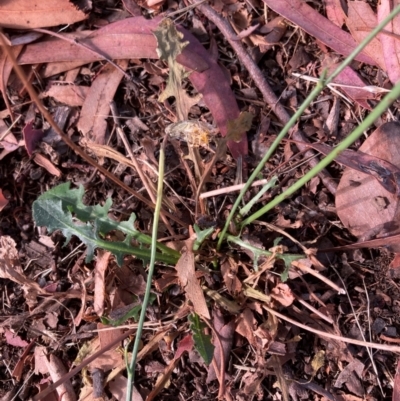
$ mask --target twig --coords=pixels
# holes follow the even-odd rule
[[[327,322],[331,324],[334,324],[333,319],[322,313],[311,305],[305,301],[300,297],[298,295],[294,294],[295,297],[297,301],[307,308]]]
[[[293,261],[291,265],[295,267],[318,278],[319,279],[338,292],[338,294],[344,294],[346,293],[345,289],[344,289],[340,287],[324,276],[319,273],[315,270],[310,268],[303,263],[297,261]]]
[[[400,346],[396,346],[390,345],[373,343],[340,336],[333,334],[324,332],[305,325],[290,318],[286,316],[263,304],[262,307],[269,312],[275,316],[296,326],[303,329],[318,335],[324,337],[344,342],[346,343],[387,351],[400,354]]]
[[[241,190],[244,186],[246,184],[238,184],[236,185],[235,185],[215,190],[202,193],[199,197],[199,199],[205,199],[209,197],[213,197],[215,196],[227,194],[232,192]],[[261,179],[263,180],[259,180],[252,183],[251,187],[257,186],[261,186],[266,184],[270,181],[266,179]]]

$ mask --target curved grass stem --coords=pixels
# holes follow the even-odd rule
[[[132,353],[132,357],[129,366],[127,366],[127,375],[128,377],[126,401],[131,401],[132,398],[135,374],[136,361],[143,329],[143,325],[145,320],[146,312],[149,301],[152,282],[152,278],[154,271],[156,259],[158,223],[160,218],[160,214],[162,203],[163,185],[165,154],[165,148],[166,140],[164,139],[160,148],[159,166],[159,170],[157,192],[157,199],[155,207],[152,234],[152,238],[150,263],[148,273],[145,293],[140,315]]]
[[[258,211],[247,218],[241,223],[241,228],[257,219],[280,203],[299,189],[320,172],[324,168],[330,164],[337,157],[339,153],[345,150],[357,140],[381,115],[400,95],[400,83],[399,81],[391,91],[375,108],[353,132],[347,137],[324,158],[323,158],[319,164],[312,169],[294,184]]]
[[[279,134],[250,177],[246,184],[240,192],[231,210],[223,229],[220,233],[217,246],[217,250],[219,250],[225,238],[229,226],[232,221],[244,195],[263,168],[266,163],[277,148],[282,140],[293,126],[301,115],[311,103],[321,92],[326,86],[332,82],[334,78],[342,72],[374,37],[397,15],[400,13],[400,4],[372,31],[340,65],[326,80],[324,75],[321,77],[313,91],[310,94],[303,103],[299,109],[292,117]],[[276,198],[281,200],[275,202],[275,199],[267,205],[274,203],[274,206],[283,200],[282,195]],[[324,162],[324,166],[329,164],[325,157]],[[248,224],[249,220],[252,216],[245,220]],[[347,146],[348,146],[355,141],[351,141]],[[310,171],[315,171],[317,166]],[[339,152],[345,149],[340,148]],[[379,115],[383,113],[382,111]]]

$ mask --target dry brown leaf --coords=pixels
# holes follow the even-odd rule
[[[290,288],[287,284],[281,283],[280,283],[272,289],[271,293],[271,297],[277,301],[283,306],[287,307],[291,305],[294,301],[295,299],[293,294]]]
[[[44,156],[39,153],[36,153],[33,158],[36,164],[42,167],[51,174],[57,177],[61,177],[61,172],[58,168],[53,165],[53,163]]]
[[[9,279],[21,285],[25,285],[35,290],[39,293],[43,292],[37,283],[25,277],[21,266],[19,261],[18,252],[16,248],[16,243],[11,237],[7,236],[0,236],[0,278]]]
[[[259,46],[261,53],[265,53],[278,43],[285,34],[287,29],[287,25],[284,18],[280,17],[276,17],[270,21],[263,27],[261,29],[262,33],[267,32],[267,35],[251,34],[250,39],[254,45]]]
[[[291,21],[314,37],[340,54],[347,56],[354,50],[357,44],[350,34],[339,28],[322,15],[315,9],[310,6],[305,2],[301,0],[263,0],[271,9]],[[375,59],[370,57],[364,51],[356,56],[355,60],[369,64],[376,65]]]
[[[25,347],[29,345],[29,343],[24,340],[21,339],[21,337],[7,329],[6,328],[4,335],[5,341],[6,339],[7,344],[17,347]]]
[[[20,381],[21,378],[25,367],[27,365],[27,361],[29,358],[29,354],[31,349],[35,343],[33,340],[25,349],[21,356],[20,357],[12,372],[12,376],[16,378],[17,381]]]
[[[360,44],[365,38],[377,25],[377,17],[369,4],[363,1],[348,1],[348,16],[346,20],[346,24],[354,39]],[[374,38],[363,50],[363,52],[373,59],[374,59],[378,66],[385,71],[386,67],[383,55],[382,46],[378,38]]]
[[[67,374],[67,370],[59,358],[54,355],[50,355],[49,359],[46,359],[47,368],[53,382],[54,383],[60,379]],[[62,384],[58,386],[56,390],[60,398],[64,401],[77,401],[76,395],[70,380],[65,380]]]
[[[46,374],[48,373],[47,364],[47,358],[46,347],[38,346],[36,346],[34,352],[34,371],[36,375],[39,374]]]
[[[85,86],[81,86],[73,84],[69,85],[62,85],[53,83],[47,90],[40,94],[40,98],[52,97],[57,101],[66,105],[73,107],[82,106],[87,95],[89,91],[89,87]]]
[[[141,9],[137,3],[133,0],[122,0],[124,7],[132,16],[141,16],[142,14]]]
[[[24,140],[22,140],[22,139],[18,141],[14,135],[10,132],[4,137],[4,139],[0,141],[0,147],[4,147],[0,154],[0,160],[2,160],[5,156],[19,148],[19,147],[24,146]],[[3,137],[4,132],[8,130],[8,128],[3,121],[4,120],[0,120],[0,136]]]
[[[386,190],[377,179],[372,176],[346,167],[343,174],[336,193],[336,207],[337,213],[344,226],[349,229],[351,233],[364,241],[375,237],[393,234],[398,230],[399,200],[398,196]],[[400,167],[400,124],[395,121],[381,125],[363,144],[359,150],[369,155],[378,157]]]
[[[99,337],[91,343],[91,347],[92,351],[89,353],[92,354],[98,350],[98,349],[103,348],[112,342],[122,334],[122,330],[105,325],[98,323],[97,326]],[[89,364],[90,369],[98,368],[107,371],[113,369],[118,366],[122,359],[122,354],[115,349],[110,349],[101,355],[95,360]],[[110,330],[101,330],[109,327]]]
[[[143,348],[139,351],[137,358],[137,362],[141,361],[144,357],[155,350],[159,348],[159,343],[164,337],[169,327],[155,334]],[[90,343],[88,343],[84,352],[80,353],[79,357],[74,363],[76,365],[83,361],[86,357],[90,355],[99,349],[99,341],[97,338]],[[126,370],[126,364],[124,359],[121,359],[117,366],[110,372],[105,381],[105,383],[108,383],[116,378],[122,371]],[[81,395],[80,400],[91,400],[92,394],[92,390],[93,389],[86,387]]]
[[[256,346],[256,343],[254,337],[254,331],[257,323],[252,312],[249,308],[245,308],[240,315],[236,323],[235,331],[241,335],[248,340],[251,345]]]
[[[198,315],[207,319],[210,319],[209,311],[205,299],[203,291],[196,276],[194,255],[192,251],[194,240],[190,239],[185,242],[185,246],[183,249],[182,254],[175,267],[178,273],[180,284],[185,291],[186,296],[191,302],[193,304],[194,310]]]
[[[98,249],[96,263],[94,271],[94,305],[93,305],[95,313],[99,316],[102,316],[104,312],[105,288],[105,273],[109,263],[109,260],[111,256],[111,252],[105,252]]]
[[[400,44],[399,40],[400,28],[400,16],[398,15],[386,25],[384,31],[378,36],[382,45],[383,55],[388,76],[394,86],[400,79]],[[391,11],[400,4],[399,0],[382,0],[378,2],[377,15],[378,23],[379,23],[388,16]]]
[[[334,387],[339,388],[346,384],[346,387],[353,393],[361,397],[365,396],[364,395],[364,390],[359,379],[360,377],[361,379],[365,365],[360,361],[356,359],[347,365],[340,373],[335,382]]]
[[[325,6],[326,12],[328,19],[340,28],[342,27],[345,21],[346,15],[342,7],[341,2],[340,0],[325,0]]]
[[[41,2],[34,2],[30,0],[14,0],[3,2],[0,6],[0,26],[4,28],[22,29],[46,27],[71,24],[88,18],[84,11],[80,10],[69,0],[48,0]],[[89,7],[89,2],[85,1],[85,8]]]
[[[220,309],[217,308],[213,310],[213,326],[215,331],[219,336],[221,341],[219,341],[215,338],[215,334],[213,334],[213,343],[215,347],[214,351],[214,355],[213,362],[209,367],[206,383],[209,383],[214,380],[220,375],[221,365],[221,357],[223,354],[224,360],[225,368],[227,368],[227,364],[229,360],[230,354],[232,347],[235,328],[235,324],[234,320],[231,320],[227,323],[225,323],[224,315]],[[218,373],[214,370],[216,366]]]
[[[367,99],[375,99],[375,95],[363,89],[367,85],[362,79],[357,72],[352,69],[352,68],[348,66],[332,81],[336,84],[343,85],[343,87],[339,87],[341,91],[342,91],[352,99],[366,109],[371,110],[371,106],[368,104]],[[329,75],[334,72],[339,63],[334,64],[329,66]],[[352,86],[354,87],[345,87],[347,86]]]
[[[110,111],[110,103],[113,99],[117,89],[123,76],[122,72],[108,63],[101,71],[92,84],[82,107],[80,118],[78,122],[78,128],[83,134],[88,142],[93,142],[97,144],[105,144],[106,139],[105,136],[107,127],[107,123],[106,119]],[[116,62],[124,71],[128,65],[128,60],[120,60]]]
[[[233,258],[227,257],[221,264],[221,270],[223,277],[223,279],[229,293],[236,294],[240,293],[242,286],[241,282],[237,276],[238,270],[238,266],[236,262]]]
[[[128,383],[127,382],[127,378],[119,374],[116,378],[109,382],[108,386],[109,390],[116,400],[125,400],[126,398],[127,387]],[[138,391],[135,386],[133,386],[132,397],[132,401],[143,401],[143,399],[141,395]]]
[[[50,62],[46,63],[44,69],[41,73],[41,77],[44,78],[48,78],[52,76],[60,74],[64,72],[71,71],[77,69],[83,65],[87,63],[86,62],[78,60],[79,61],[62,61]]]

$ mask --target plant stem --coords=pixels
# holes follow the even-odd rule
[[[144,323],[151,290],[152,278],[154,271],[156,259],[158,225],[159,221],[162,202],[163,185],[165,154],[165,147],[166,141],[165,138],[160,148],[159,169],[157,192],[157,199],[155,207],[152,234],[151,255],[146,286],[146,288],[136,334],[132,354],[132,358],[129,367],[127,367],[127,373],[128,377],[126,401],[131,401],[132,398],[135,374],[136,361],[140,343]]]
[[[277,137],[248,180],[246,184],[242,189],[233,206],[228,217],[224,227],[220,234],[217,246],[217,250],[219,250],[226,235],[229,226],[234,216],[236,211],[239,206],[244,195],[253,182],[258,176],[264,166],[276,149],[281,141],[289,131],[291,127],[295,124],[297,120],[309,105],[329,83],[349,65],[357,54],[361,52],[366,45],[398,14],[400,13],[400,6],[397,6],[389,15],[389,16],[382,21],[339,66],[325,81],[323,76],[314,89],[305,100],[299,109],[291,118]],[[317,167],[316,165],[310,172],[315,170]],[[249,221],[248,217],[245,221]],[[329,164],[328,162],[325,166]]]
[[[241,225],[243,227],[248,224],[249,224],[270,210],[299,189],[315,176],[316,176],[321,169],[329,165],[337,157],[339,153],[346,149],[360,137],[368,127],[372,125],[381,115],[400,95],[400,83],[399,81],[391,91],[375,108],[353,132],[346,138],[323,159],[322,159],[320,163],[312,169],[298,181],[258,211],[243,221]]]

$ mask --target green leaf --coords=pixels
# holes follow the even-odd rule
[[[64,183],[44,193],[34,202],[32,207],[34,220],[38,226],[46,226],[50,233],[56,230],[60,230],[66,238],[66,243],[68,243],[72,235],[76,235],[87,247],[87,254],[86,261],[90,262],[93,258],[94,250],[100,248],[110,251],[115,255],[118,264],[122,266],[123,258],[127,254],[132,254],[144,260],[150,260],[150,250],[131,246],[131,240],[134,239],[143,244],[151,244],[151,238],[137,231],[134,227],[135,216],[133,213],[128,221],[116,222],[107,216],[112,203],[111,199],[107,200],[104,206],[97,205],[93,206],[85,206],[82,201],[84,190],[82,186],[78,189],[70,189],[70,183]],[[175,264],[180,257],[179,253],[159,243],[162,254],[157,254],[157,261]],[[120,242],[105,241],[101,237],[113,230],[122,231],[126,236],[124,241]],[[72,213],[74,213],[76,219],[73,219]]]
[[[281,274],[281,278],[282,282],[286,282],[288,278],[289,268],[290,270],[291,264],[292,262],[296,260],[303,259],[304,257],[304,255],[289,254],[279,254],[279,258],[284,261],[285,265],[285,269]]]
[[[246,215],[250,212],[250,210],[258,201],[264,194],[266,192],[270,189],[274,188],[277,181],[277,177],[273,176],[268,183],[264,185],[252,199],[248,202],[246,204],[242,209],[240,209],[239,213],[242,217]]]
[[[203,242],[215,231],[214,227],[211,227],[204,230],[201,230],[197,224],[195,224],[194,227],[193,227],[197,237],[194,243],[193,247],[193,251],[197,251],[200,247]]]
[[[199,315],[195,314],[188,315],[188,317],[190,324],[190,328],[192,332],[195,345],[195,348],[203,359],[206,364],[209,365],[213,358],[214,350],[214,346],[211,342],[211,336],[204,333],[204,329],[207,327],[200,319]]]

